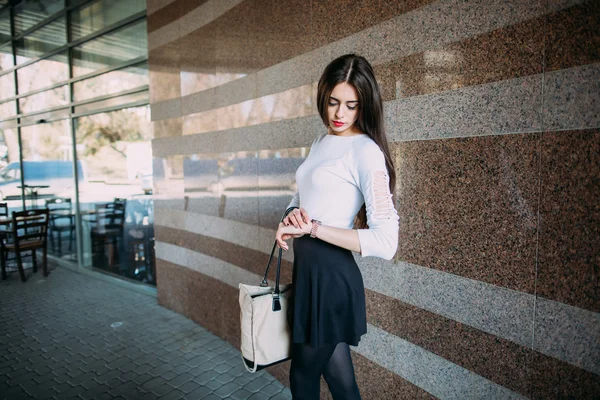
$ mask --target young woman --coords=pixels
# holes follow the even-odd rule
[[[362,257],[373,256],[390,260],[396,252],[398,239],[398,217],[392,199],[395,181],[395,173],[384,130],[383,112],[380,91],[371,66],[364,58],[353,54],[348,54],[335,59],[325,69],[318,85],[317,103],[319,113],[328,131],[314,139],[309,155],[296,172],[298,190],[288,207],[295,207],[277,228],[276,240],[281,248],[288,250],[286,240],[293,238],[294,257],[292,319],[292,360],[290,374],[291,391],[294,399],[319,399],[321,374],[323,375],[335,400],[360,399],[350,353],[349,345],[356,346],[367,330],[364,290],[362,276],[351,252],[360,253]]]

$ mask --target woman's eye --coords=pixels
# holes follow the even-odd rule
[[[356,109],[356,106],[352,107],[349,106],[348,109],[352,111]]]
[[[338,106],[336,105],[338,104],[334,103],[329,102],[329,106]]]

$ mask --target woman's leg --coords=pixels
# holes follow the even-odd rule
[[[327,345],[317,348],[312,348],[309,344],[295,343],[292,346],[290,377],[290,387],[292,394],[294,400],[319,400],[320,396],[320,378],[336,347],[335,345]]]
[[[334,351],[324,369],[323,374],[334,400],[359,400],[361,399],[358,387],[355,379],[355,375],[349,348],[348,343],[338,343]]]

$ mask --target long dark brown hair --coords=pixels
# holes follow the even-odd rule
[[[367,134],[379,147],[384,154],[389,181],[390,193],[394,193],[396,177],[394,165],[390,152],[384,126],[382,101],[379,86],[375,78],[373,70],[370,64],[364,57],[353,54],[346,54],[335,59],[326,67],[318,83],[317,106],[324,124],[329,128],[328,113],[328,105],[332,91],[338,83],[346,82],[354,87],[358,94],[358,102],[359,111],[356,126],[361,132]],[[359,229],[367,228],[366,208],[364,204],[355,218],[354,226]]]

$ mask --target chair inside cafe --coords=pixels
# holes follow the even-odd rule
[[[29,256],[32,260],[33,273],[37,272],[38,267],[37,258],[37,250],[42,250],[42,261],[43,275],[48,276],[47,255],[47,244],[49,216],[49,212],[47,208],[13,212],[10,224],[10,228],[5,231],[5,235],[1,241],[0,262],[1,275],[3,280],[7,279],[8,261],[15,261],[21,280],[26,281],[24,257]]]
[[[68,246],[68,254],[74,253],[75,233],[75,216],[71,198],[54,197],[45,201],[50,214],[49,225],[49,232],[48,232],[52,253],[62,256],[64,245]]]
[[[95,223],[91,230],[91,235],[92,249],[94,257],[94,266],[102,268],[105,267],[114,272],[121,272],[120,264],[122,257],[118,257],[123,251],[123,240],[125,217],[125,209],[126,205],[125,201],[113,201],[115,202],[103,204],[96,204],[95,213]]]

